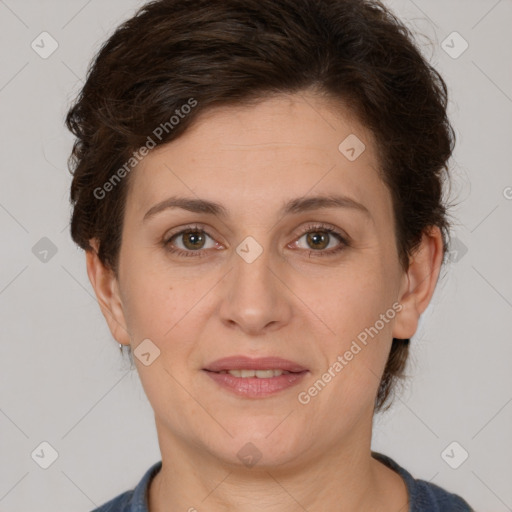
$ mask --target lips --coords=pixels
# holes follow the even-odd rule
[[[276,357],[251,358],[244,356],[232,356],[225,358],[219,359],[207,365],[204,370],[216,373],[233,370],[280,370],[284,372],[297,373],[308,371],[305,367],[296,362]]]
[[[257,399],[271,396],[297,385],[308,373],[308,369],[296,362],[276,357],[267,357],[254,359],[243,356],[233,356],[214,361],[202,370],[205,374],[224,390],[240,397]]]

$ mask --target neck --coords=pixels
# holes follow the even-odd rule
[[[352,443],[345,440],[338,446],[333,446],[326,452],[308,457],[303,454],[294,461],[277,466],[263,466],[258,464],[250,468],[221,460],[201,447],[193,446],[177,438],[160,428],[157,421],[157,428],[162,456],[162,467],[149,488],[149,512],[166,512],[177,510],[192,512],[207,510],[213,512],[259,512],[263,509],[267,512],[295,512],[302,509],[311,512],[330,510],[356,511],[375,510],[406,510],[407,494],[404,482],[399,475],[371,457],[371,427],[365,443]]]

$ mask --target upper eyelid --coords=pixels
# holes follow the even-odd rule
[[[191,231],[199,231],[203,232],[208,236],[213,239],[215,238],[209,233],[209,228],[205,226],[197,225],[191,225],[180,229],[170,234],[166,234],[164,237],[164,241],[169,241],[173,239],[173,238]]]

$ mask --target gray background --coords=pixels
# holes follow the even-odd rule
[[[0,277],[0,511],[88,511],[134,485],[151,464],[160,459],[152,413],[135,371],[122,359],[102,317],[86,274],[84,254],[73,244],[68,233],[70,176],[65,166],[72,140],[62,124],[65,112],[82,83],[88,62],[115,26],[143,3],[132,0],[46,1],[0,0],[0,128],[1,152],[0,223],[2,235]],[[459,141],[452,163],[453,186],[450,197],[459,204],[453,211],[456,246],[414,341],[407,385],[389,412],[375,418],[374,449],[389,455],[419,478],[427,479],[465,497],[478,511],[512,511],[512,393],[510,320],[512,311],[511,239],[512,181],[510,150],[512,129],[512,1],[397,0],[388,3],[409,26],[430,38],[418,37],[426,55],[445,77],[450,91],[450,113]],[[45,60],[30,45],[44,31],[48,31],[60,46]],[[45,440],[58,452],[58,457],[48,469],[41,468],[31,456]],[[446,53],[442,41],[458,54],[464,43],[451,33],[456,30],[470,46],[456,59]],[[449,466],[460,464],[464,449],[470,455],[456,470]],[[455,440],[458,445],[443,452]]]

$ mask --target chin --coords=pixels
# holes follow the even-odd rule
[[[227,463],[250,468],[268,469],[291,463],[304,452],[304,436],[294,435],[287,431],[281,431],[277,432],[276,427],[283,419],[279,419],[269,429],[269,422],[264,422],[259,431],[253,423],[251,426],[252,434],[244,428],[230,430],[234,438],[227,440],[227,444],[223,438],[223,445],[218,447],[219,458],[224,459]],[[208,448],[213,451],[217,451],[210,443]]]

